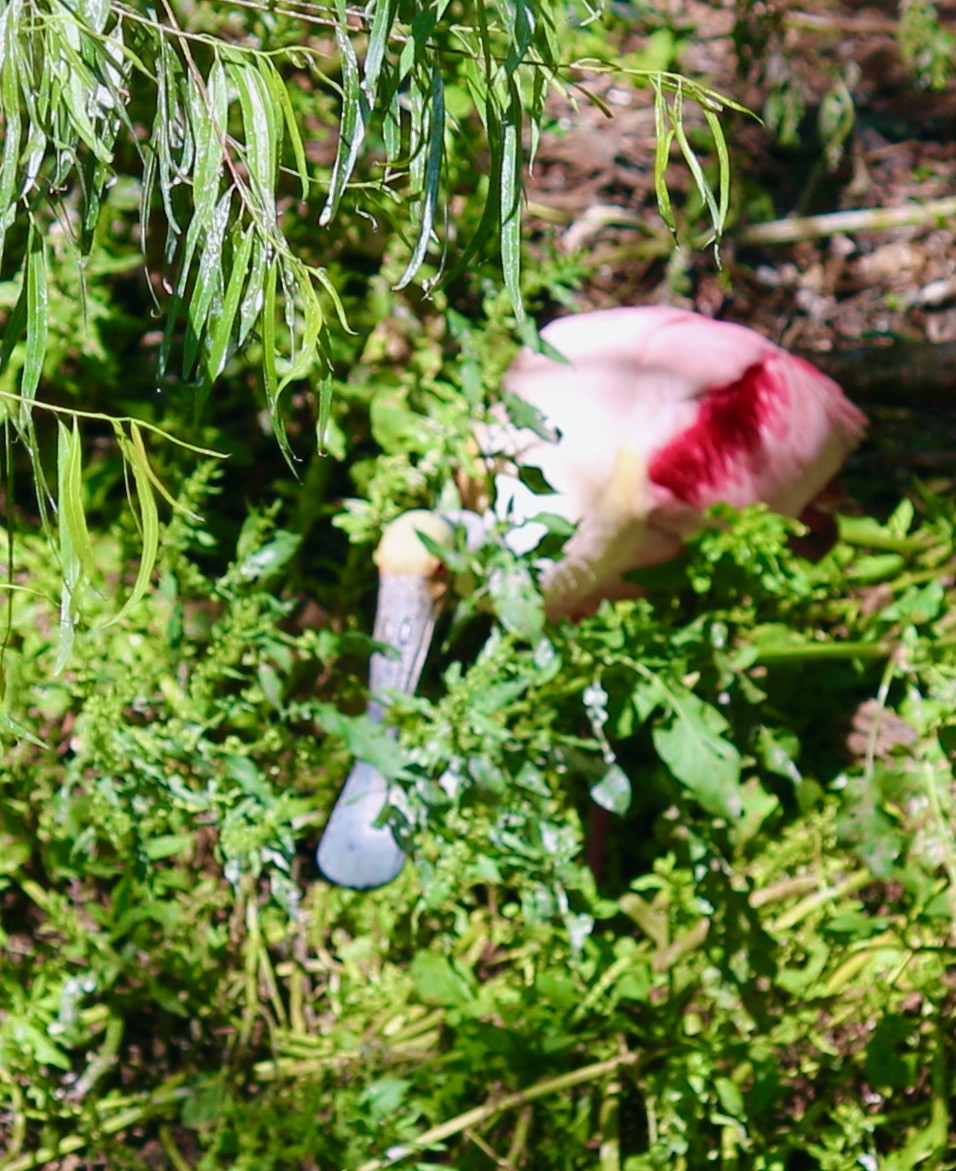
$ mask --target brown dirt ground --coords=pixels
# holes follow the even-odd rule
[[[956,78],[936,93],[918,85],[897,44],[898,5],[890,0],[859,4],[849,0],[751,5],[754,32],[769,39],[756,64],[742,66],[734,42],[734,3],[669,0],[668,23],[686,32],[677,67],[683,72],[761,115],[783,83],[806,105],[794,145],[781,145],[769,125],[733,112],[722,115],[733,167],[731,218],[716,263],[712,249],[675,251],[658,212],[653,184],[654,119],[651,93],[608,76],[586,77],[587,86],[612,112],[612,117],[581,96],[552,104],[558,132],[543,138],[528,193],[531,228],[558,232],[559,246],[585,246],[593,271],[581,298],[584,305],[672,303],[748,324],[791,349],[820,354],[864,347],[864,361],[879,360],[879,347],[900,341],[919,344],[913,370],[904,364],[898,392],[872,409],[871,450],[862,457],[872,473],[906,483],[912,469],[942,487],[954,478],[955,399],[949,373],[935,379],[929,401],[919,391],[921,369],[937,360],[952,363],[956,338],[956,216],[889,229],[815,235],[790,243],[754,245],[746,241],[747,228],[760,221],[857,209],[910,207],[956,196]],[[847,139],[829,158],[817,129],[821,103],[841,80],[852,96],[855,119]],[[667,175],[679,209],[689,185],[689,174],[675,153]],[[956,34],[956,0],[938,3],[941,21]],[[625,35],[625,49],[639,51],[646,42],[639,31]],[[684,107],[689,125],[704,128],[698,110],[690,102]]]

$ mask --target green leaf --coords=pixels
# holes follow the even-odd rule
[[[494,612],[506,630],[533,643],[540,638],[544,624],[544,602],[527,566],[516,563],[507,568],[494,570],[489,577],[489,590]]]
[[[330,223],[336,212],[354,168],[364,142],[368,112],[366,100],[361,85],[358,63],[354,48],[349,37],[341,27],[336,26],[335,37],[339,49],[342,72],[342,108],[338,148],[330,180],[330,187],[326,202],[319,216],[319,225],[324,226]]]
[[[670,716],[655,723],[652,736],[656,750],[675,777],[686,786],[709,812],[730,819],[739,818],[742,808],[739,786],[741,762],[737,749],[722,735],[728,724],[718,711],[690,692],[668,687],[666,701]]]
[[[226,361],[226,350],[239,306],[243,288],[249,278],[249,264],[253,243],[256,237],[256,227],[250,226],[240,238],[238,246],[233,249],[230,277],[209,345],[207,360],[207,379],[210,384],[221,373]]]
[[[592,799],[601,807],[618,815],[624,815],[630,807],[632,796],[631,782],[626,773],[615,763],[608,768],[604,775],[590,790]]]
[[[85,580],[91,579],[95,571],[95,556],[87,524],[83,499],[82,476],[82,446],[78,423],[74,418],[72,431],[61,422],[58,426],[60,439],[59,445],[61,464],[60,468],[58,505],[61,524],[65,524],[69,531],[71,548],[77,559]]]
[[[676,235],[677,227],[666,179],[666,173],[669,162],[671,145],[674,138],[674,129],[668,125],[668,109],[660,79],[656,76],[653,80],[654,94],[655,134],[654,183],[659,213],[672,234]]]
[[[363,82],[363,89],[370,108],[374,105],[378,95],[379,79],[386,57],[389,41],[398,6],[397,0],[378,0],[375,6],[365,59]]]
[[[521,249],[521,200],[522,196],[521,175],[521,133],[523,125],[523,111],[519,90],[512,76],[508,80],[509,104],[502,125],[501,202],[501,255],[504,281],[517,321],[522,323],[524,316],[520,283]]]
[[[130,440],[122,440],[121,447],[124,456],[133,473],[139,509],[139,517],[142,546],[137,574],[128,599],[116,615],[104,624],[108,627],[120,622],[145,595],[156,560],[159,540],[159,526],[158,511],[152,488],[152,475],[139,429],[133,421],[130,425]]]
[[[445,957],[429,951],[420,951],[412,961],[410,972],[412,980],[421,999],[426,1003],[449,1007],[462,1007],[472,1001],[473,995],[468,983],[460,972]]]
[[[404,272],[394,288],[400,290],[408,285],[423,263],[433,232],[443,165],[445,125],[444,90],[440,71],[436,63],[433,67],[430,103],[427,108],[427,120],[430,128],[428,150],[422,187],[419,231],[415,247]],[[420,116],[425,117],[425,107],[423,103]]]
[[[43,368],[47,345],[49,310],[46,251],[40,230],[31,223],[28,243],[26,277],[26,332],[25,355],[21,379],[21,394],[26,401],[35,398]]]
[[[316,433],[317,449],[320,455],[328,455],[327,440],[331,417],[332,387],[332,380],[330,376],[321,380],[318,387],[318,407],[316,427]]]

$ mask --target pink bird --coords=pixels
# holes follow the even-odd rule
[[[700,528],[707,508],[721,501],[739,508],[761,501],[783,514],[796,516],[828,484],[862,436],[866,420],[828,376],[749,329],[669,307],[607,309],[565,317],[549,324],[540,336],[566,360],[523,350],[506,373],[505,388],[536,408],[554,441],[504,421],[483,428],[476,438],[495,478],[494,514],[508,523],[508,543],[520,554],[534,549],[545,530],[536,515],[555,513],[577,526],[558,560],[540,565],[539,578],[549,618],[581,617],[601,601],[631,592],[621,576],[627,571],[665,561],[680,552],[684,540]],[[439,559],[418,538],[419,531],[440,542],[452,542],[452,522],[432,512],[407,513],[387,528],[375,557],[381,575],[374,638],[395,648],[397,657],[374,655],[370,665],[370,717],[382,720],[382,688],[412,692],[417,684],[443,593]],[[339,796],[318,849],[319,866],[330,881],[363,890],[386,884],[398,874],[406,855],[387,824],[377,824],[389,803],[389,782],[369,764],[357,761]],[[537,494],[517,477],[519,466],[539,468],[553,492]]]

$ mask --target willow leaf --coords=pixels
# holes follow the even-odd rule
[[[262,320],[263,379],[265,395],[268,402],[274,401],[278,394],[278,382],[276,362],[277,347],[276,334],[276,292],[278,261],[273,261],[266,270],[263,285],[263,297]]]
[[[295,299],[303,319],[301,330],[302,344],[282,377],[277,389],[275,402],[289,383],[305,376],[309,371],[315,359],[317,351],[317,342],[324,323],[324,316],[318,296],[307,271],[302,265],[295,274],[297,287]],[[274,410],[275,403],[269,403]]]
[[[432,70],[431,98],[429,108],[430,130],[428,150],[424,175],[420,215],[420,226],[417,242],[404,273],[394,288],[400,290],[408,285],[422,265],[433,233],[435,213],[439,197],[444,151],[445,119],[444,90],[440,72],[436,63]]]
[[[504,281],[518,324],[524,320],[520,283],[521,243],[521,201],[522,191],[520,182],[522,110],[520,95],[513,78],[509,78],[508,86],[510,98],[509,107],[502,125],[501,206],[501,257]]]
[[[228,72],[236,89],[242,113],[246,163],[256,205],[269,227],[274,227],[277,221],[275,191],[277,172],[277,154],[280,141],[281,123],[273,98],[273,93],[262,70],[272,68],[264,57],[257,68],[244,60],[239,64],[231,62]]]
[[[0,16],[0,42],[5,60],[0,77],[0,97],[2,101],[4,116],[4,127],[2,153],[0,157],[0,262],[2,259],[6,232],[15,216],[22,127],[19,97],[19,66],[14,43],[10,43],[12,36],[12,23],[9,10]]]
[[[367,113],[365,99],[361,86],[358,64],[354,48],[349,38],[342,28],[337,27],[335,32],[342,68],[342,110],[340,134],[335,162],[333,166],[328,196],[319,218],[319,226],[326,226],[335,214],[353,171],[365,138]]]
[[[326,439],[331,416],[332,380],[330,376],[325,376],[318,385],[318,414],[316,428],[317,449],[319,454],[323,456],[328,454],[326,443]]]
[[[25,355],[21,381],[21,394],[25,400],[34,399],[41,378],[47,343],[49,311],[46,254],[42,236],[35,226],[31,226],[28,246],[26,276],[26,332]]]
[[[133,445],[140,457],[142,466],[145,470],[151,484],[173,509],[195,520],[201,519],[198,514],[186,508],[170,493],[153,469],[149,461],[140,429],[135,422],[130,422],[130,437]],[[124,438],[121,427],[117,426],[116,433],[119,441]]]
[[[672,120],[675,138],[701,197],[708,209],[715,231],[719,231],[720,218],[717,204],[711,187],[706,178],[702,166],[687,137],[683,126],[682,109],[682,95],[680,91],[674,97]]]
[[[729,209],[730,177],[731,172],[729,154],[725,137],[717,114],[706,105],[702,105],[701,109],[713,136],[718,164],[719,186],[719,198],[718,219],[715,225],[718,237],[722,234]]]
[[[301,189],[301,199],[308,200],[310,187],[309,168],[297,117],[293,108],[285,81],[275,69],[270,67],[265,75],[275,104],[281,112],[292,149]]]
[[[140,435],[138,442],[124,438],[121,444],[123,456],[133,475],[139,509],[139,524],[142,544],[139,565],[136,577],[129,596],[119,611],[102,626],[107,627],[120,622],[141,599],[145,596],[155,564],[158,550],[159,532],[158,510],[152,488],[151,472]],[[135,423],[130,423],[131,434],[135,436],[138,430]]]
[[[210,383],[221,373],[226,360],[226,353],[243,290],[249,275],[249,263],[253,242],[256,237],[255,225],[250,225],[240,239],[239,243],[233,250],[231,270],[227,287],[211,338],[207,360],[207,376]]]
[[[203,250],[198,263],[188,311],[189,322],[183,348],[183,370],[186,377],[192,372],[199,349],[206,335],[209,326],[214,303],[221,301],[223,290],[222,255],[226,230],[229,223],[233,190],[226,191],[215,210],[211,221],[206,230]]]
[[[93,577],[95,570],[95,556],[87,524],[83,500],[82,477],[82,444],[77,420],[74,418],[72,431],[62,422],[58,423],[59,439],[59,486],[58,505],[60,525],[68,530],[71,546],[81,571],[77,576],[78,584],[81,577],[88,581]]]
[[[674,137],[673,129],[668,125],[668,110],[660,78],[655,77],[653,82],[654,90],[655,135],[654,182],[659,213],[670,231],[676,235],[677,228],[666,179],[666,172],[669,161],[671,144]]]
[[[61,578],[61,588],[58,631],[58,646],[53,673],[57,675],[62,671],[72,652],[74,644],[82,568],[74,545],[72,528],[62,518],[59,527],[59,551]],[[69,494],[68,482],[70,453],[70,431],[61,423],[58,429],[57,462],[58,496],[61,500],[66,500]]]
[[[397,8],[397,0],[378,0],[375,9],[366,52],[363,85],[365,95],[370,107],[374,104],[377,96],[379,77],[385,60],[389,39]]]
[[[472,258],[494,235],[499,223],[501,208],[501,184],[500,180],[502,152],[501,139],[501,128],[494,100],[489,96],[483,110],[490,150],[491,170],[488,181],[487,192],[479,221],[468,242],[458,255],[452,266],[443,273],[441,283],[446,285],[466,269]]]
[[[253,327],[262,314],[264,296],[265,276],[272,254],[272,249],[259,234],[254,233],[252,257],[246,289],[240,306],[237,345],[240,347],[244,345]]]
[[[331,301],[339,323],[343,331],[347,333],[354,333],[349,324],[344,305],[338,292],[325,270],[320,268],[310,270],[315,281],[325,292]]]
[[[25,332],[27,321],[27,287],[25,281],[17,300],[6,322],[0,347],[0,372],[6,369],[15,348]],[[17,396],[19,402],[23,402],[23,399]]]

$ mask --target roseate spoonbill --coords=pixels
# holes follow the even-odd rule
[[[494,463],[495,514],[510,523],[508,540],[519,553],[534,548],[544,529],[532,519],[542,513],[557,513],[577,526],[558,561],[543,564],[539,576],[550,619],[582,616],[605,597],[621,596],[623,572],[671,559],[700,524],[706,508],[721,501],[739,508],[761,501],[783,514],[796,515],[824,488],[860,439],[866,420],[828,376],[749,329],[665,306],[593,311],[557,319],[541,335],[566,361],[523,350],[506,373],[505,387],[538,410],[556,440],[503,422],[484,427],[477,436],[480,451]],[[420,531],[437,543],[451,542],[453,526],[436,513],[406,513],[386,529],[375,557],[381,575],[374,638],[395,648],[397,656],[372,655],[368,715],[382,721],[381,689],[414,690],[424,662],[444,588],[438,573],[440,561],[417,536]],[[388,782],[370,763],[357,761],[336,802],[318,849],[318,863],[328,880],[362,890],[384,885],[398,874],[406,855],[387,824],[377,824],[388,802]],[[553,492],[537,495],[517,477],[518,466],[538,467]]]

